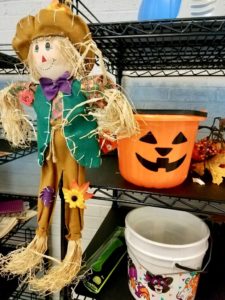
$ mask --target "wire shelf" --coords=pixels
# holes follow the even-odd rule
[[[26,222],[18,222],[18,224],[7,234],[2,238],[0,240],[0,247],[15,248],[16,245],[26,244],[30,242],[34,236],[34,230],[29,228],[24,228],[24,225],[29,221],[24,221]],[[2,200],[6,201],[7,200],[12,200],[21,199],[29,204],[29,209],[36,209],[37,203],[37,197],[33,196],[29,196],[15,195],[0,193],[0,201]]]
[[[26,288],[23,292],[21,289],[18,291],[16,290],[9,299],[10,300],[14,300],[18,299],[23,300],[41,300],[48,299],[45,297],[43,295],[43,297],[35,293],[28,290],[27,292]],[[48,297],[49,300],[51,298],[49,297]]]
[[[26,245],[34,238],[35,234],[35,228],[26,227],[27,222],[20,222],[5,236],[0,240],[1,253],[7,254],[10,251],[14,250],[19,246]],[[1,286],[1,296],[4,298],[7,294],[7,299],[12,300],[16,299],[25,300],[31,299],[32,300],[42,300],[47,298],[39,295],[29,290],[27,284],[19,284],[19,279],[16,277],[11,280],[7,280],[3,278],[1,278],[1,285],[4,284],[4,286]],[[21,199],[26,202],[29,202],[29,208],[32,209],[36,208],[37,201],[37,197],[31,196],[26,196],[5,194],[1,193],[0,196],[0,200],[15,199]]]
[[[23,157],[31,154],[37,152],[37,144],[35,141],[31,143],[31,144],[29,147],[25,148],[12,148],[9,143],[5,140],[4,139],[0,139],[0,143],[1,143],[0,149],[2,153],[0,157],[0,165],[10,162]]]
[[[148,22],[133,22],[94,24],[90,24],[90,28],[94,39],[102,51],[104,56],[108,58],[112,65],[116,67],[117,71],[126,75],[125,71],[132,71],[128,76],[182,76],[190,75],[213,76],[223,76],[225,69],[225,44],[224,39],[225,17],[209,17],[207,18],[185,19],[159,20]]]
[[[1,53],[0,51],[0,75],[22,74],[26,74],[27,72],[23,65],[18,58],[12,55],[7,54],[5,53]],[[8,44],[7,47],[7,52],[10,53],[11,53],[12,50],[11,45]],[[2,49],[1,50],[2,52]]]
[[[95,199],[107,201],[112,201],[116,204],[123,204],[137,206],[146,206],[146,205],[158,207],[170,208],[192,212],[197,214],[214,215],[225,215],[224,192],[224,183],[219,186],[210,182],[203,186],[193,183],[191,177],[188,177],[185,182],[175,187],[167,189],[155,189],[140,187],[132,184],[123,179],[119,172],[117,156],[107,155],[103,159],[102,165],[99,170],[91,169],[87,169],[87,178],[91,183],[92,191]]]
[[[127,190],[123,190],[119,188],[115,189],[107,189],[103,188],[94,188],[93,192],[94,196],[93,199],[113,202],[117,205],[123,205],[136,207],[137,206],[148,206],[164,208],[180,210],[194,213],[198,215],[220,215],[221,217],[225,215],[225,206],[223,203],[209,200],[190,199],[183,197],[184,198],[161,195],[156,195],[149,192],[136,192]],[[225,222],[225,216],[224,219]]]
[[[204,76],[224,76],[225,70],[225,17],[208,17],[206,18],[184,19],[177,19],[146,22],[102,23],[93,23],[89,20],[89,25],[94,39],[102,51],[104,56],[108,61],[108,67],[113,74],[123,72],[123,75],[139,77],[160,76],[191,76],[195,75]],[[23,66],[19,62],[17,58],[8,54],[11,50],[10,45],[2,45],[2,49],[7,48],[8,50],[7,54],[0,53],[0,74],[11,74],[26,73]],[[73,6],[77,13],[81,14],[80,7],[82,3],[79,0],[77,6]],[[99,22],[97,18],[94,18],[95,22]],[[132,72],[127,75],[127,71]]]

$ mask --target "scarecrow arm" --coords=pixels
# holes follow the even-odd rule
[[[28,89],[29,84],[24,82],[17,82],[19,83],[14,83],[5,88],[0,91],[0,120],[5,134],[5,138],[15,147],[27,147],[29,143],[33,138],[34,134],[34,129],[25,112],[21,103],[21,102],[27,105],[31,105],[33,100],[32,93],[30,89]],[[29,91],[28,93],[25,91]]]
[[[121,90],[121,87],[117,86],[109,77],[101,75],[102,76],[89,76],[83,79],[81,83],[81,89],[84,94],[87,98],[87,102],[91,108],[89,114],[93,115],[96,119],[98,124],[98,130],[97,134],[102,138],[108,140],[114,141],[123,138],[129,137],[137,133],[139,129],[133,113],[133,108],[126,96]]]

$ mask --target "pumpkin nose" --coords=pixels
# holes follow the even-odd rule
[[[42,58],[42,63],[47,61],[45,57],[43,55]]]
[[[155,149],[158,153],[159,154],[161,155],[159,156],[165,156],[170,153],[170,152],[172,149],[173,148],[168,148],[156,147]]]

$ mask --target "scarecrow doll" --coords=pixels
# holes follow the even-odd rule
[[[25,112],[23,104],[33,106],[37,116],[37,130],[38,160],[41,167],[41,176],[38,203],[37,228],[35,237],[27,247],[20,248],[0,258],[0,274],[5,275],[24,276],[34,290],[43,293],[51,293],[59,291],[73,280],[80,269],[82,260],[81,233],[83,226],[83,212],[85,205],[84,201],[92,196],[87,191],[89,184],[85,182],[85,168],[99,167],[101,163],[101,149],[99,141],[115,141],[120,138],[131,136],[137,129],[133,114],[132,108],[124,94],[108,76],[101,53],[92,39],[87,24],[78,16],[73,14],[71,10],[67,5],[54,1],[46,8],[40,10],[36,16],[27,16],[18,22],[16,32],[12,44],[21,61],[27,68],[31,78],[30,82],[20,82],[14,83],[0,91],[0,118],[7,138],[13,145],[23,147],[27,146],[32,138],[32,125]],[[68,244],[65,258],[50,268],[40,276],[36,275],[38,270],[41,270],[44,257],[54,261],[55,259],[45,255],[48,245],[48,233],[59,184],[61,178],[63,183],[62,189],[65,201],[65,219]],[[101,72],[97,77],[89,75],[97,59]]]

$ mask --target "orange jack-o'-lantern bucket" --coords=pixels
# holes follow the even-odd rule
[[[155,188],[169,188],[181,184],[187,176],[190,164],[192,152],[197,132],[199,122],[205,120],[207,116],[206,112],[199,111],[179,110],[150,110],[152,111],[143,110],[135,116],[140,126],[140,134],[133,136],[130,138],[123,139],[118,142],[118,149],[119,167],[121,174],[127,181],[140,186]]]

